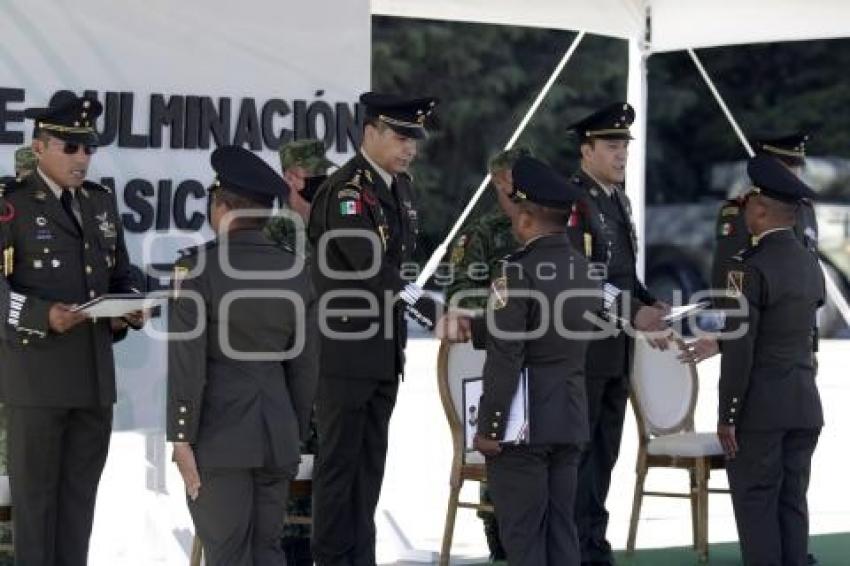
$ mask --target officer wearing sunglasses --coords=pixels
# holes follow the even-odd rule
[[[84,179],[99,140],[94,125],[103,108],[96,99],[59,94],[48,108],[28,109],[27,116],[35,120],[32,147],[38,161],[36,171],[7,187],[0,197],[0,248],[3,260],[0,275],[0,399],[8,414],[8,467],[14,503],[14,542],[17,563],[85,565],[98,484],[107,454],[116,394],[112,343],[127,334],[126,320],[90,319],[71,308],[106,293],[132,292],[130,265],[115,197],[108,189]],[[141,317],[130,320],[140,327]]]

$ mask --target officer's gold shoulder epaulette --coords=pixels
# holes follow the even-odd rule
[[[111,194],[112,190],[108,187],[92,181],[86,180],[81,185],[83,189],[94,191],[99,191],[104,193]]]
[[[187,259],[197,255],[203,250],[207,250],[215,248],[218,244],[218,240],[214,238],[209,240],[202,244],[195,246],[191,246],[177,250],[180,257],[178,261],[182,259]]]
[[[370,181],[366,177],[368,171],[361,169],[356,169],[354,173],[344,184],[345,187],[349,187],[359,191],[363,188],[364,181]],[[368,175],[371,177],[371,174]]]

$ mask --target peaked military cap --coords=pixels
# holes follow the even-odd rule
[[[280,145],[279,152],[282,170],[286,170],[294,166],[299,166],[305,169],[309,175],[324,175],[329,167],[336,165],[325,157],[326,149],[322,141],[314,139],[303,139]]]
[[[426,119],[431,115],[438,102],[435,97],[425,97],[410,99],[390,94],[382,94],[371,92],[366,92],[360,96],[360,103],[364,105],[367,118],[377,119],[385,123],[400,135],[417,139],[423,139],[427,137],[425,126]]]
[[[806,156],[806,144],[810,136],[805,133],[795,133],[795,134],[778,137],[755,140],[754,144],[756,152],[770,154],[779,158],[786,163],[792,166],[802,165]]]
[[[289,189],[284,180],[261,158],[252,152],[241,147],[232,145],[218,148],[212,154],[210,159],[211,165],[216,173],[216,178],[211,189],[222,188],[230,192],[241,195],[269,208],[273,206],[275,198],[285,199],[288,195]]]
[[[68,142],[90,145],[97,145],[99,140],[94,121],[101,115],[103,109],[101,103],[93,97],[78,97],[72,93],[63,91],[54,95],[49,106],[45,108],[30,108],[25,111],[25,115],[35,121],[33,136],[36,137],[42,130],[50,135]]]
[[[755,187],[755,191],[769,197],[786,202],[798,202],[803,198],[813,199],[816,195],[812,190],[786,167],[775,158],[766,154],[759,154],[749,160],[747,167],[747,171]]]
[[[527,201],[551,208],[560,209],[569,209],[573,203],[581,196],[579,190],[569,183],[552,168],[538,159],[528,156],[518,158],[512,169],[514,192],[511,197],[517,202]]]
[[[582,142],[590,138],[609,139],[623,139],[628,140],[633,139],[629,129],[635,118],[635,112],[631,105],[625,102],[618,102],[609,105],[598,111],[569,126],[568,129],[576,132]]]

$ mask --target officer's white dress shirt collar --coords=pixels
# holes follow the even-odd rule
[[[791,227],[781,227],[767,230],[758,235],[754,236],[753,241],[754,245],[758,245],[758,244],[763,238],[772,233],[773,233],[785,230],[791,230]]]
[[[376,164],[376,162],[364,151],[366,150],[361,149],[361,153],[368,163],[372,166],[382,179],[385,183],[388,189],[391,189],[392,186],[393,176],[385,170]]]
[[[63,188],[54,181],[45,173],[38,167],[37,171],[41,178],[51,191],[55,195],[57,199],[60,199],[62,194]],[[69,189],[72,190],[72,194],[75,189],[71,188]]]
[[[600,181],[586,169],[582,166],[582,171],[596,183],[605,193],[609,198],[613,195],[615,190],[615,186],[610,186],[605,184]]]

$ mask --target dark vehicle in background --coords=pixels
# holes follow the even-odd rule
[[[671,301],[678,290],[686,301],[693,293],[709,288],[712,259],[714,252],[717,213],[724,200],[744,194],[749,186],[745,161],[715,165],[711,170],[703,198],[697,201],[683,202],[675,187],[647,187],[646,228],[646,281],[649,288],[660,298]],[[823,157],[809,157],[803,173],[804,180],[820,195],[815,205],[819,231],[819,255],[846,301],[850,295],[850,159]],[[850,330],[833,302],[830,298],[827,305],[819,312],[820,334],[824,337],[850,337]]]

